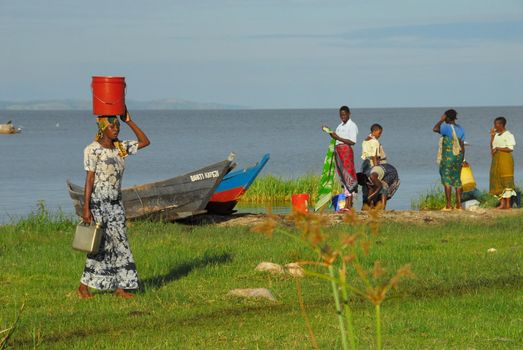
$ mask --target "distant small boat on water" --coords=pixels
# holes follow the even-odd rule
[[[16,134],[21,132],[22,130],[21,128],[17,128],[13,125],[11,121],[8,121],[8,122],[4,124],[0,124],[0,134]]]
[[[230,155],[228,159],[180,176],[161,181],[129,187],[122,190],[122,199],[127,219],[143,219],[157,221],[173,221],[204,213],[209,200],[224,177],[234,166],[234,156]],[[84,188],[67,181],[67,187],[77,215],[81,217],[84,199]]]
[[[227,215],[234,212],[234,208],[240,199],[249,188],[270,159],[270,154],[265,154],[259,162],[255,166],[248,168],[228,173],[223,179],[212,196],[207,206],[207,212],[223,215]]]

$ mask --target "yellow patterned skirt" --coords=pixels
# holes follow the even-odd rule
[[[490,172],[490,194],[494,195],[501,198],[509,198],[515,195],[514,172],[514,163],[512,153],[508,152],[502,152],[498,151],[493,155]]]

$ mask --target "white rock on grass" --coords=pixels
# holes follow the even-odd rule
[[[285,273],[285,272],[284,268],[280,265],[275,263],[267,262],[260,262],[262,263],[258,264],[255,270],[258,271],[264,272],[268,272],[274,274],[281,274]]]
[[[289,275],[293,277],[304,277],[305,274],[303,268],[297,263],[290,263],[283,266],[275,263],[267,262],[262,262],[254,269],[257,271],[264,272],[268,272],[272,274],[279,275],[285,274]]]
[[[285,265],[285,269],[286,273],[294,277],[303,277],[305,276],[304,269],[297,263],[290,263]]]
[[[497,249],[495,248],[490,248],[486,251],[489,253],[493,253],[497,252]]]
[[[276,301],[276,299],[271,292],[271,291],[265,288],[249,288],[245,289],[235,289],[231,290],[228,294],[230,295],[247,298],[261,298],[266,299],[272,301]]]
[[[476,211],[476,210],[480,208],[480,202],[474,199],[473,200],[469,200],[464,202],[462,202],[462,208],[466,210]]]

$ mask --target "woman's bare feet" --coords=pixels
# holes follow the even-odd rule
[[[117,288],[114,293],[116,297],[117,296],[126,299],[130,299],[135,297],[135,295],[127,292],[123,289],[121,288]]]
[[[506,198],[502,198],[500,202],[500,205],[496,208],[500,210],[505,210],[510,209],[510,202],[506,203],[508,202],[504,199]]]
[[[511,209],[511,199],[509,198],[503,198],[501,201],[501,207],[500,209],[506,210]]]
[[[89,299],[94,297],[94,295],[89,291],[88,286],[82,283],[81,283],[77,291],[78,296],[83,299]]]

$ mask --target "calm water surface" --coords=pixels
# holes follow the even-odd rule
[[[307,173],[320,173],[329,139],[319,128],[323,123],[335,128],[339,121],[336,109],[312,110],[152,111],[133,111],[134,119],[151,138],[151,146],[128,158],[124,186],[128,186],[175,176],[226,158],[229,152],[236,152],[239,167],[252,165],[265,153],[271,153],[271,159],[263,172],[288,177],[295,177]],[[0,223],[28,213],[35,208],[37,201],[44,200],[49,208],[72,212],[72,206],[65,187],[66,178],[82,185],[84,180],[83,161],[83,148],[93,140],[96,129],[95,118],[87,111],[0,111],[0,123],[10,119],[18,126],[23,127],[23,133],[18,135],[0,135]],[[443,108],[411,108],[407,109],[354,109],[352,118],[360,128],[360,136],[355,151],[358,158],[361,153],[361,142],[368,133],[370,125],[376,122],[384,127],[382,141],[391,164],[397,166],[402,184],[389,207],[395,209],[409,209],[413,198],[438,183],[438,172],[435,160],[438,136],[430,131],[444,110]],[[483,107],[479,108],[458,108],[460,124],[465,128],[467,141],[472,145],[467,148],[466,158],[472,166],[480,188],[487,188],[490,162],[489,145],[489,131],[494,116],[503,115],[509,119],[508,129],[515,134],[517,141],[523,142],[520,136],[523,132],[523,107]],[[517,145],[515,150],[516,180],[521,183],[523,176],[523,154]],[[122,139],[134,138],[129,129],[123,126]],[[358,168],[361,162],[357,157]]]

